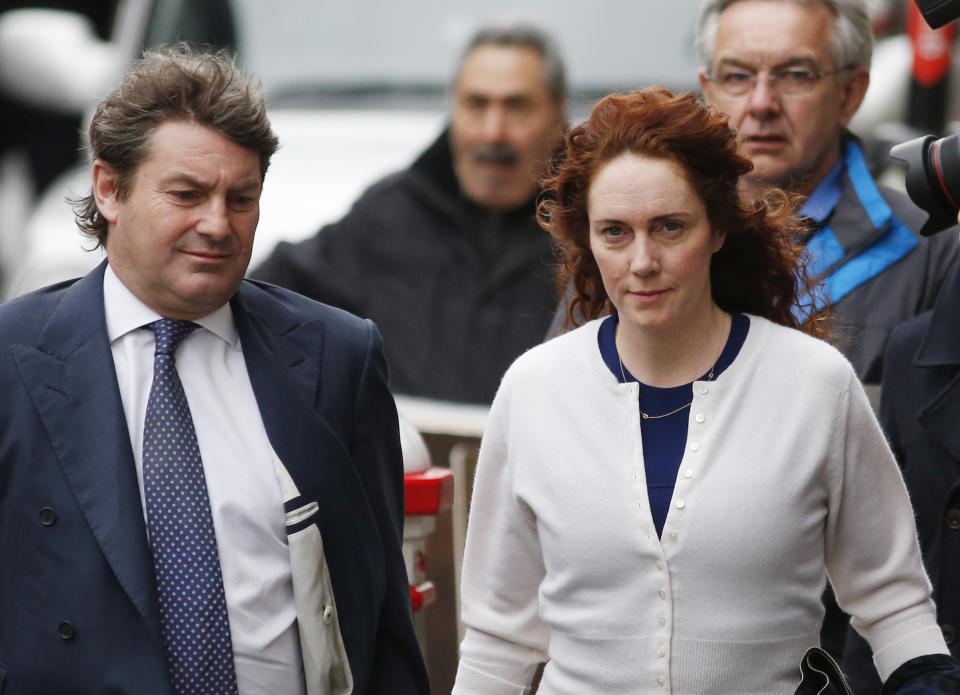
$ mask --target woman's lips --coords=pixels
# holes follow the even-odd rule
[[[662,290],[650,290],[632,291],[629,293],[638,303],[645,304],[655,303],[669,291],[663,288]]]

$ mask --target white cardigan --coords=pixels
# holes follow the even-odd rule
[[[602,360],[597,343],[598,320],[528,351],[510,367],[494,400],[478,463],[462,575],[462,614],[466,629],[454,694],[526,693],[538,662],[547,661],[539,694],[658,693],[757,695],[792,692],[799,681],[799,661],[806,648],[818,643],[826,568],[840,603],[872,646],[883,679],[905,660],[927,653],[948,653],[935,617],[928,581],[922,568],[911,508],[901,476],[852,368],[834,347],[752,315],[749,334],[735,362],[713,382],[695,382],[686,448],[661,540],[653,526],[645,480],[636,383],[619,384]]]

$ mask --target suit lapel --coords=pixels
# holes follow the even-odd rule
[[[324,324],[317,318],[305,319],[285,309],[274,300],[266,301],[263,291],[245,282],[232,302],[233,314],[239,333],[249,376],[268,437],[275,452],[304,498],[319,502],[319,526],[329,548],[337,543],[342,531],[341,524],[349,520],[356,538],[370,532],[376,538],[377,531],[368,514],[358,514],[356,510],[368,508],[365,492],[348,450],[349,445],[319,412],[318,403],[323,386],[321,382],[321,358],[324,348]]]
[[[329,425],[315,410],[320,391],[320,366],[324,345],[322,324],[316,320],[306,321],[271,302],[268,307],[260,307],[259,289],[245,283],[232,301],[233,315],[240,337],[248,372],[262,418],[272,446],[301,492],[318,489],[317,466],[311,465],[320,457],[335,462],[339,461],[349,465],[349,458],[343,443]]]
[[[120,584],[156,634],[161,634],[151,555],[148,546],[136,472],[105,323],[102,287],[104,264],[68,289],[44,329],[37,346],[18,346],[13,350],[16,364],[45,428],[48,438],[85,518]]]
[[[942,391],[931,395],[932,399],[919,410],[918,417],[919,423],[943,445],[955,460],[960,461],[960,371],[960,327],[956,320],[960,310],[960,265],[955,265],[944,281],[923,342],[914,360],[915,367],[925,369],[954,370],[954,377]]]
[[[960,431],[957,426],[960,421],[960,371],[949,386],[932,401],[920,411],[918,418],[921,425],[940,442],[943,447],[949,451],[954,460],[960,462]]]

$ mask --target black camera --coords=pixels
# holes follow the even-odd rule
[[[920,230],[921,234],[928,236],[956,224],[960,205],[960,133],[938,139],[931,134],[896,145],[890,150],[890,156],[907,163],[906,184],[907,192],[914,203],[928,213],[929,218]]]
[[[960,17],[960,3],[955,0],[916,0],[916,4],[927,23],[933,29],[937,29]]]

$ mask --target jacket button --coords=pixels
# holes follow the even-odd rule
[[[960,529],[960,508],[951,508],[946,513],[946,522],[948,527],[953,530]]]
[[[322,617],[323,622],[325,625],[329,625],[333,622],[334,612],[333,607],[330,605],[324,606]]]
[[[62,621],[58,627],[59,636],[64,640],[72,640],[77,632],[72,622],[68,621]]]
[[[947,624],[942,624],[941,628],[945,642],[949,645],[951,645],[956,642],[957,638],[957,633],[956,629],[953,625]]]
[[[52,526],[56,522],[57,518],[56,512],[50,507],[45,507],[40,510],[39,518],[40,522],[43,526]]]

